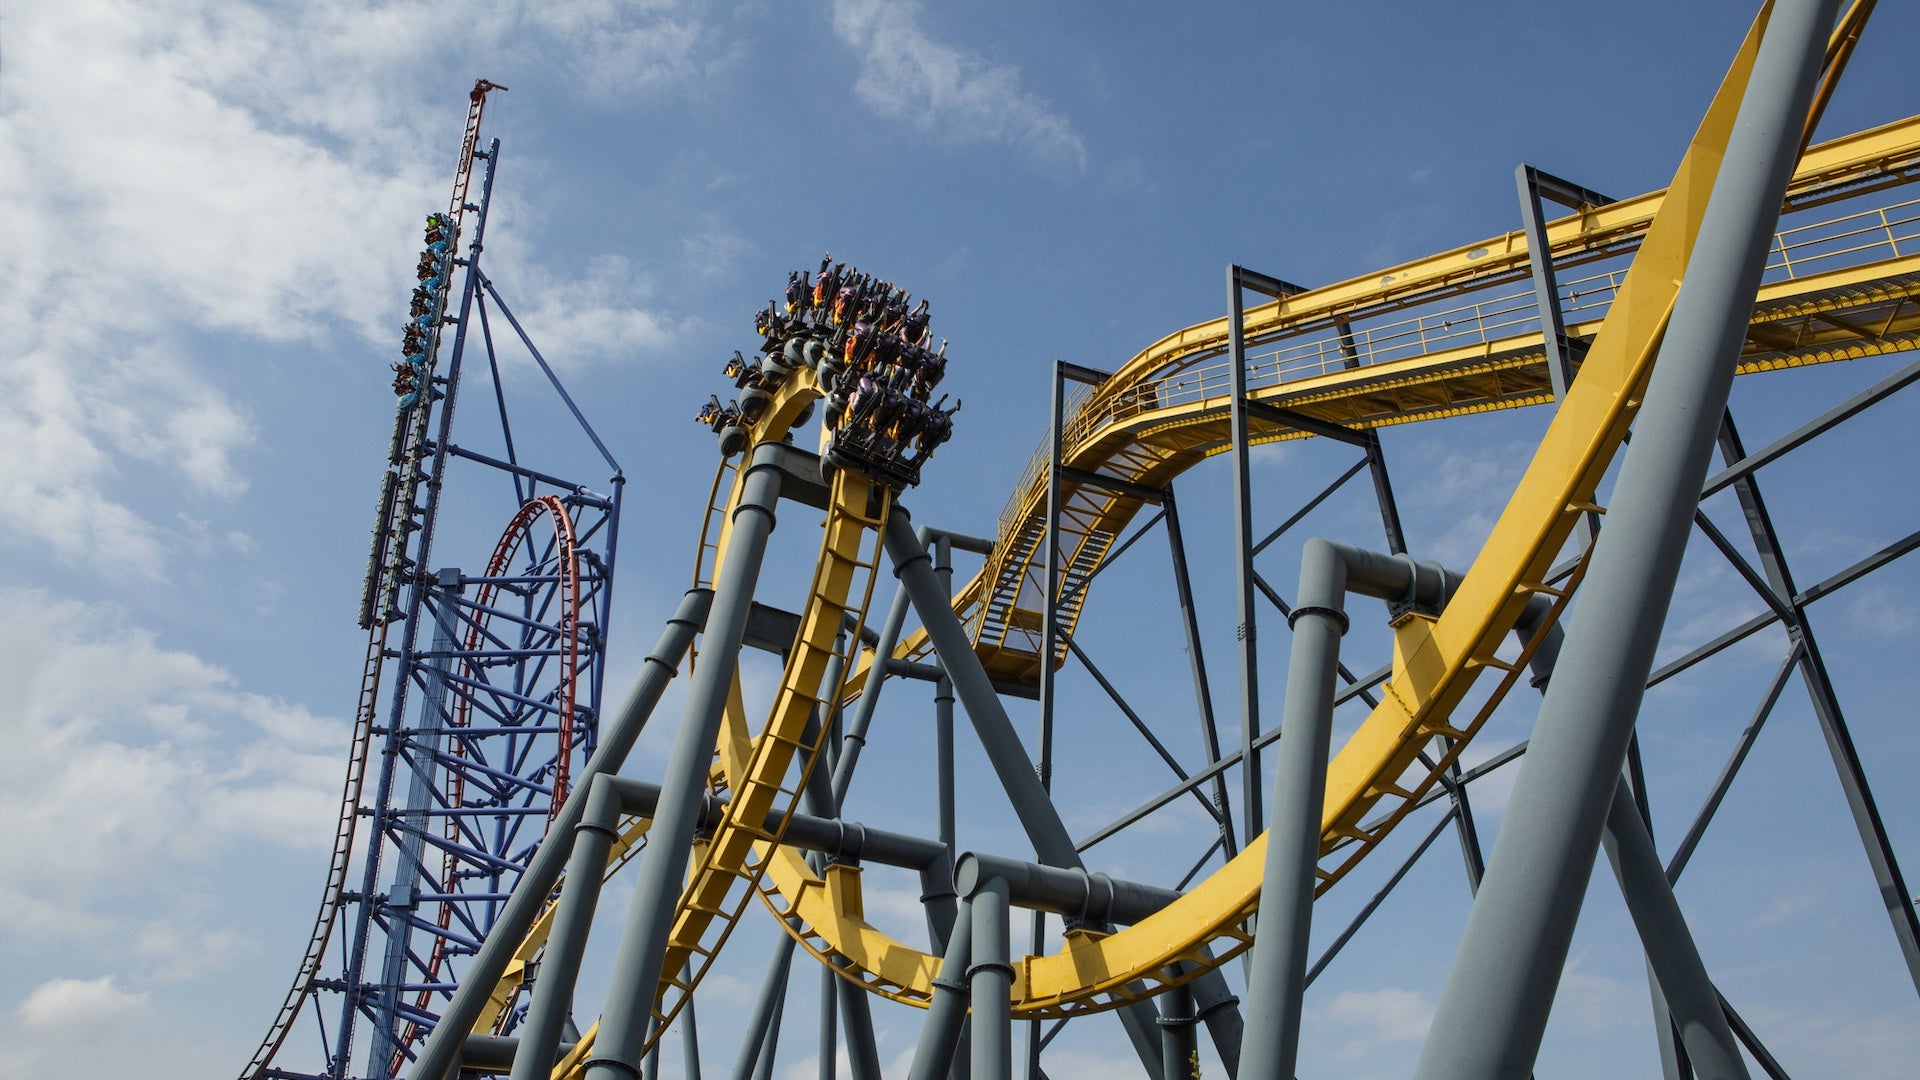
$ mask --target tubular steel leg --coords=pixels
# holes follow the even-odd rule
[[[846,1041],[851,1073],[854,1080],[881,1080],[881,1070],[870,1008],[870,1000],[866,991],[847,979],[835,975],[833,979],[840,1001],[841,1022]]]
[[[409,1074],[409,1080],[441,1080],[449,1074],[462,1041],[471,1032],[490,995],[558,880],[570,856],[574,830],[580,821],[596,776],[614,772],[622,765],[686,653],[695,633],[705,624],[714,595],[708,589],[689,590],[656,645],[622,708],[602,729],[600,746],[585,767],[501,912],[486,940],[465,970],[459,986],[423,1046]]]
[[[1679,1030],[1687,1059],[1705,1080],[1747,1080],[1748,1075],[1735,1040],[1670,887],[1641,814],[1623,780],[1618,782],[1608,811],[1603,841],[1658,983],[1658,989]]]
[[[682,1011],[680,1021],[686,1080],[700,1080],[701,1076],[699,1053],[699,1044],[694,1001],[690,995]],[[692,973],[690,965],[685,976],[690,980]]]
[[[764,1045],[761,1049],[758,1063],[754,1071],[753,1080],[772,1080],[773,1072],[776,1064],[778,1043],[786,1000],[783,986],[781,995],[775,1000],[775,1005],[770,1024],[766,1029]]]
[[[895,592],[874,650],[874,659],[848,725],[846,741],[832,775],[832,789],[836,807],[843,802],[875,711],[885,677],[886,660],[894,652],[907,612],[908,598],[904,588]]]
[[[1248,990],[1249,1029],[1239,1065],[1248,1077],[1292,1077],[1298,1052],[1301,1003],[1308,955],[1311,910],[1321,836],[1326,764],[1330,741],[1338,643],[1349,622],[1343,610],[1347,567],[1330,543],[1308,540],[1302,555],[1300,598],[1291,618],[1293,632],[1279,759]]]
[[[1603,530],[1594,547],[1582,600],[1529,745],[1529,751],[1415,1073],[1420,1080],[1525,1076],[1538,1049],[1672,592],[1750,311],[1837,0],[1782,0],[1774,5],[1645,398]]]
[[[1163,1062],[1163,1080],[1199,1080],[1200,1066],[1195,1028],[1197,1021],[1194,998],[1190,986],[1180,985],[1160,995]]]
[[[937,1080],[950,1076],[968,1009],[967,970],[970,964],[972,931],[971,901],[963,900],[938,973],[933,982],[933,997],[924,1021],[908,1080]]]
[[[737,669],[738,653],[780,491],[782,474],[773,465],[756,460],[747,470],[741,502],[734,515],[726,565],[719,568],[703,663],[695,669],[650,832],[648,849],[640,864],[626,928],[615,962],[594,1054],[586,1063],[586,1080],[630,1080],[646,1043],[647,1026],[661,976],[674,910],[685,876],[701,802],[727,696]]]
[[[906,510],[896,504],[886,525],[885,545],[900,580],[958,694],[979,739],[1033,846],[1038,860],[1046,865],[1075,868],[1084,865],[967,637],[941,589],[925,547],[916,537]],[[1157,1070],[1159,1054],[1151,1004],[1139,1002],[1120,1010],[1121,1018],[1142,1061]]]
[[[953,685],[943,668],[935,687],[936,790],[939,839],[947,848],[950,859],[957,856],[956,798],[954,776],[955,756],[953,704],[955,699]],[[935,547],[935,572],[942,595],[951,596],[951,542],[943,535],[937,539]],[[903,588],[900,593],[903,606],[905,593]]]
[[[742,1039],[742,1047],[731,1075],[732,1080],[749,1080],[761,1056],[771,1057],[770,1030],[777,1022],[775,1017],[784,999],[796,942],[784,934],[777,945]]]
[[[821,981],[819,997],[819,1017],[817,1055],[817,1075],[820,1080],[835,1080],[837,1073],[837,996],[835,986],[837,977],[823,966],[821,970]]]
[[[1012,1080],[1011,1005],[1010,994],[1013,974],[1010,952],[1008,888],[1006,881],[995,877],[983,883],[971,897],[972,945],[968,976],[972,1006],[972,1080]]]
[[[616,837],[620,809],[617,791],[606,774],[593,778],[584,812],[576,828],[566,887],[562,890],[526,1017],[519,1030],[520,1038],[509,1080],[545,1080],[550,1076],[569,1012],[609,853]]]

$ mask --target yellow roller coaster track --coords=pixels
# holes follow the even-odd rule
[[[1411,617],[1396,624],[1392,670],[1377,706],[1330,763],[1323,819],[1323,890],[1364,857],[1456,759],[1524,667],[1531,644],[1504,658],[1497,649],[1536,594],[1563,611],[1580,576],[1549,584],[1549,572],[1623,442],[1658,350],[1767,18],[1764,9],[1723,81],[1668,190],[1578,212],[1547,227],[1554,263],[1562,270],[1633,256],[1629,266],[1574,283],[1572,336],[1586,345],[1579,372],[1486,545],[1439,618]],[[888,507],[885,492],[844,470],[835,474],[821,555],[795,644],[767,723],[753,733],[736,689],[727,708],[712,784],[731,793],[726,821],[704,840],[680,902],[666,972],[656,1015],[668,1020],[705,970],[749,897],[758,894],[805,947],[872,991],[913,1005],[927,1002],[938,960],[864,921],[858,868],[833,866],[823,876],[761,824],[771,811],[790,813],[820,744],[807,719],[830,703],[821,689],[842,628],[863,618],[872,586],[874,557],[860,558]],[[1500,289],[1525,283],[1529,262],[1522,233],[1511,233],[1247,311],[1250,397],[1349,427],[1368,428],[1552,401],[1536,312]],[[1908,202],[1789,227],[1778,236],[1769,282],[1762,287],[1738,370],[1748,373],[1886,353],[1920,346],[1920,204]],[[1111,934],[1071,932],[1061,952],[1020,959],[1013,986],[1015,1016],[1063,1016],[1142,998],[1234,956],[1252,943],[1243,926],[1258,902],[1265,836],[1163,909]],[[1228,448],[1227,322],[1215,319],[1156,341],[1080,400],[1065,426],[1063,464],[1157,488],[1203,458]],[[1033,558],[1045,525],[1046,461],[1038,459],[1017,484],[986,566],[953,600],[990,674],[1028,682],[1037,676],[1040,580]],[[1920,116],[1809,148],[1787,191],[1789,213],[1836,205],[1920,179]],[[1103,489],[1067,487],[1061,544],[1073,556],[1065,590],[1077,592],[1141,502]],[[779,440],[822,392],[809,370],[794,370],[752,432],[755,440]],[[724,486],[724,466],[695,571],[724,564],[738,482]],[[1828,55],[1830,84],[1867,5],[1856,5],[1836,32]],[[873,655],[848,658],[839,698],[856,694]],[[1466,716],[1456,715],[1486,668],[1498,683]],[[591,1030],[554,1073],[575,1076],[593,1043]],[[1253,431],[1254,442],[1304,437],[1304,432],[1267,425]],[[914,656],[928,649],[923,632],[902,642],[895,655]]]

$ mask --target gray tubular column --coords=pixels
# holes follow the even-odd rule
[[[791,936],[782,935],[782,939],[776,946],[759,994],[742,1038],[742,1045],[731,1076],[732,1080],[750,1080],[756,1065],[763,1055],[771,1055],[771,1047],[768,1035],[770,1027],[777,1023],[776,1016],[784,999],[796,942]]]
[[[1078,868],[1083,864],[1002,705],[934,573],[929,554],[916,537],[906,510],[896,504],[885,527],[885,545],[903,589],[907,592],[990,761],[1042,863],[1053,866]],[[1137,1002],[1120,1010],[1121,1020],[1138,1055],[1150,1070],[1158,1067],[1159,1052],[1154,1031],[1154,1010],[1148,1002]]]
[[[1793,167],[1812,88],[1839,0],[1782,0],[1774,5],[1639,416],[1554,678],[1549,685],[1520,775],[1415,1073],[1420,1080],[1527,1076],[1538,1049],[1677,576],[1787,178]]]
[[[968,986],[966,972],[971,960],[971,904],[963,900],[938,972],[933,982],[933,994],[912,1062],[909,1080],[939,1080],[948,1076],[954,1062],[968,1008]]]
[[[1240,1074],[1250,1077],[1292,1077],[1297,1055],[1316,866],[1318,861],[1339,639],[1349,624],[1343,609],[1348,565],[1334,545],[1314,538],[1303,547],[1299,600],[1290,617],[1293,633],[1278,760],[1252,961],[1248,977],[1248,1018],[1240,1062]]]
[[[684,880],[707,775],[728,692],[737,667],[738,653],[781,487],[781,472],[756,449],[754,462],[747,467],[742,498],[733,518],[727,562],[718,571],[704,657],[693,675],[650,832],[648,849],[640,863],[625,932],[616,957],[593,1055],[586,1063],[586,1080],[635,1080],[660,977],[676,902]]]
[[[902,587],[909,596],[996,773],[1009,796],[1041,863],[1074,868],[1082,863],[996,693],[941,589],[924,546],[917,540],[905,509],[895,506],[885,527],[885,545]]]
[[[972,929],[971,959],[967,970],[972,1004],[971,1067],[973,1080],[1012,1080],[1011,990],[1013,973],[1011,965],[1008,885],[1003,879],[995,878],[982,882],[969,898]]]
[[[904,589],[898,589],[894,595],[874,649],[874,657],[847,729],[846,741],[832,774],[832,790],[836,808],[843,802],[875,711],[886,673],[886,662],[896,647],[907,613],[908,597]]]
[[[1199,1065],[1194,996],[1189,985],[1183,984],[1167,991],[1160,996],[1163,1063],[1163,1080],[1197,1080],[1200,1072]]]
[[[1603,842],[1666,1005],[1680,1033],[1687,1057],[1701,1080],[1748,1080],[1748,1073],[1714,987],[1711,983],[1625,778],[1617,780],[1607,816]]]
[[[819,1019],[816,1061],[819,1080],[837,1080],[837,996],[834,984],[837,980],[833,973],[822,966],[821,971],[821,987],[819,997]]]
[[[458,987],[408,1074],[409,1080],[441,1080],[452,1072],[459,1049],[567,864],[577,826],[580,821],[595,777],[619,770],[687,651],[694,635],[706,622],[714,595],[708,589],[689,590],[667,625],[619,712],[603,727],[600,745],[583,770],[481,947],[463,973]]]
[[[600,890],[608,854],[617,835],[621,799],[608,774],[594,777],[584,813],[577,826],[566,884],[557,903],[557,909],[511,1069],[510,1080],[547,1080],[556,1060]]]

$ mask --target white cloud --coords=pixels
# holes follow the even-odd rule
[[[270,8],[229,0],[158,6],[111,0],[81,0],[9,11],[6,67],[0,80],[0,220],[7,221],[8,258],[0,262],[0,426],[0,533],[71,563],[160,578],[177,539],[139,508],[133,490],[205,499],[233,497],[248,485],[241,457],[256,436],[246,403],[248,374],[286,344],[325,344],[348,332],[356,349],[392,346],[406,292],[407,238],[419,213],[442,203],[461,100],[444,97],[452,66],[473,60],[534,64],[565,54],[562,70],[587,94],[659,89],[694,73],[718,45],[686,4],[582,0],[511,7],[350,0]],[[670,330],[662,317],[639,309],[641,277],[621,259],[543,276],[527,297],[565,357],[623,355],[665,342]],[[443,48],[457,25],[464,56]]]
[[[1393,987],[1367,991],[1347,991],[1337,994],[1320,1012],[1328,1023],[1357,1031],[1363,1040],[1391,1042],[1423,1039],[1433,1018],[1436,1004],[1419,991]]]
[[[91,980],[55,978],[34,989],[18,1007],[19,1018],[30,1027],[48,1029],[74,1029],[91,1026],[144,1005],[148,994],[124,992],[115,986],[113,975]]]
[[[958,142],[1000,142],[1026,152],[1042,167],[1077,172],[1087,167],[1085,142],[1068,119],[1022,87],[1018,70],[933,39],[920,24],[919,4],[893,0],[834,0],[833,21],[837,36],[862,53],[863,66],[854,91],[877,114]]]
[[[125,626],[111,610],[57,599],[39,590],[0,590],[0,607],[36,616],[0,625],[0,678],[12,691],[0,709],[0,734],[10,749],[0,764],[0,864],[9,867],[0,889],[0,940],[79,939],[103,943],[127,933],[132,951],[162,963],[183,953],[217,954],[231,950],[233,939],[170,923],[196,914],[194,889],[178,889],[134,915],[117,906],[117,897],[150,881],[191,879],[191,868],[231,857],[243,846],[266,844],[325,851],[325,824],[336,804],[346,725],[241,689],[230,674],[187,653],[161,648],[149,633]]]

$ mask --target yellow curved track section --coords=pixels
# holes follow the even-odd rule
[[[1495,653],[1535,595],[1550,596],[1556,618],[1579,579],[1548,585],[1553,564],[1622,444],[1657,354],[1766,19],[1764,10],[1710,106],[1669,188],[1551,222],[1547,237],[1559,269],[1633,254],[1630,268],[1608,276],[1604,317],[1575,321],[1568,330],[1588,346],[1574,382],[1487,544],[1439,618],[1412,617],[1396,625],[1392,673],[1377,707],[1330,763],[1323,815],[1322,889],[1338,879],[1372,848],[1456,758],[1524,667],[1531,643],[1515,658]],[[884,493],[843,470],[833,478],[833,500],[800,634],[767,724],[753,733],[736,693],[727,710],[714,781],[732,795],[727,821],[704,846],[682,899],[666,972],[694,971],[664,984],[661,1017],[669,1020],[752,894],[802,927],[793,935],[816,956],[844,961],[840,974],[892,999],[923,1005],[939,961],[864,922],[857,869],[837,866],[817,875],[798,852],[756,825],[773,808],[789,812],[819,743],[802,737],[809,714],[832,703],[820,689],[839,628],[867,602],[848,599],[861,575],[871,595],[873,563],[859,556],[887,509]],[[1252,309],[1244,322],[1253,351],[1251,397],[1359,429],[1551,401],[1540,331],[1510,332],[1476,295],[1527,279],[1525,237],[1516,232]],[[1229,448],[1225,319],[1184,329],[1147,348],[1079,402],[1064,431],[1066,465],[1158,488],[1205,457]],[[1015,969],[1014,1014],[1032,1018],[1096,1009],[1159,992],[1174,970],[1189,978],[1250,946],[1243,926],[1258,904],[1265,836],[1166,908],[1114,934],[1071,933],[1061,953],[1023,958]],[[1887,225],[1887,254],[1793,269],[1794,240],[1784,234],[1779,247],[1789,276],[1762,286],[1740,370],[1747,373],[1920,347],[1920,256],[1900,252]],[[1044,530],[1044,460],[1017,485],[986,567],[954,598],[990,675],[1028,681],[1038,675],[1039,573],[1033,562]],[[1789,209],[1823,206],[1920,179],[1920,117],[1827,142],[1806,152],[1788,189]],[[1073,556],[1065,592],[1090,575],[1140,501],[1087,486],[1067,489],[1062,545]],[[1391,310],[1462,297],[1478,326],[1457,332],[1452,319],[1417,325],[1418,348],[1355,341],[1351,328]],[[752,436],[778,440],[821,391],[809,371],[792,371]],[[740,487],[737,477],[716,544],[701,543],[717,568],[728,557],[726,527]],[[1469,717],[1456,715],[1487,668],[1499,683]],[[856,694],[871,654],[848,663],[839,699]],[[1303,431],[1255,426],[1254,441],[1303,437]],[[575,1073],[590,1039],[556,1069],[556,1077]],[[924,653],[923,633],[903,641],[896,655]],[[1436,739],[1441,752],[1431,768],[1417,759]],[[1843,57],[1844,22],[1828,58]]]

